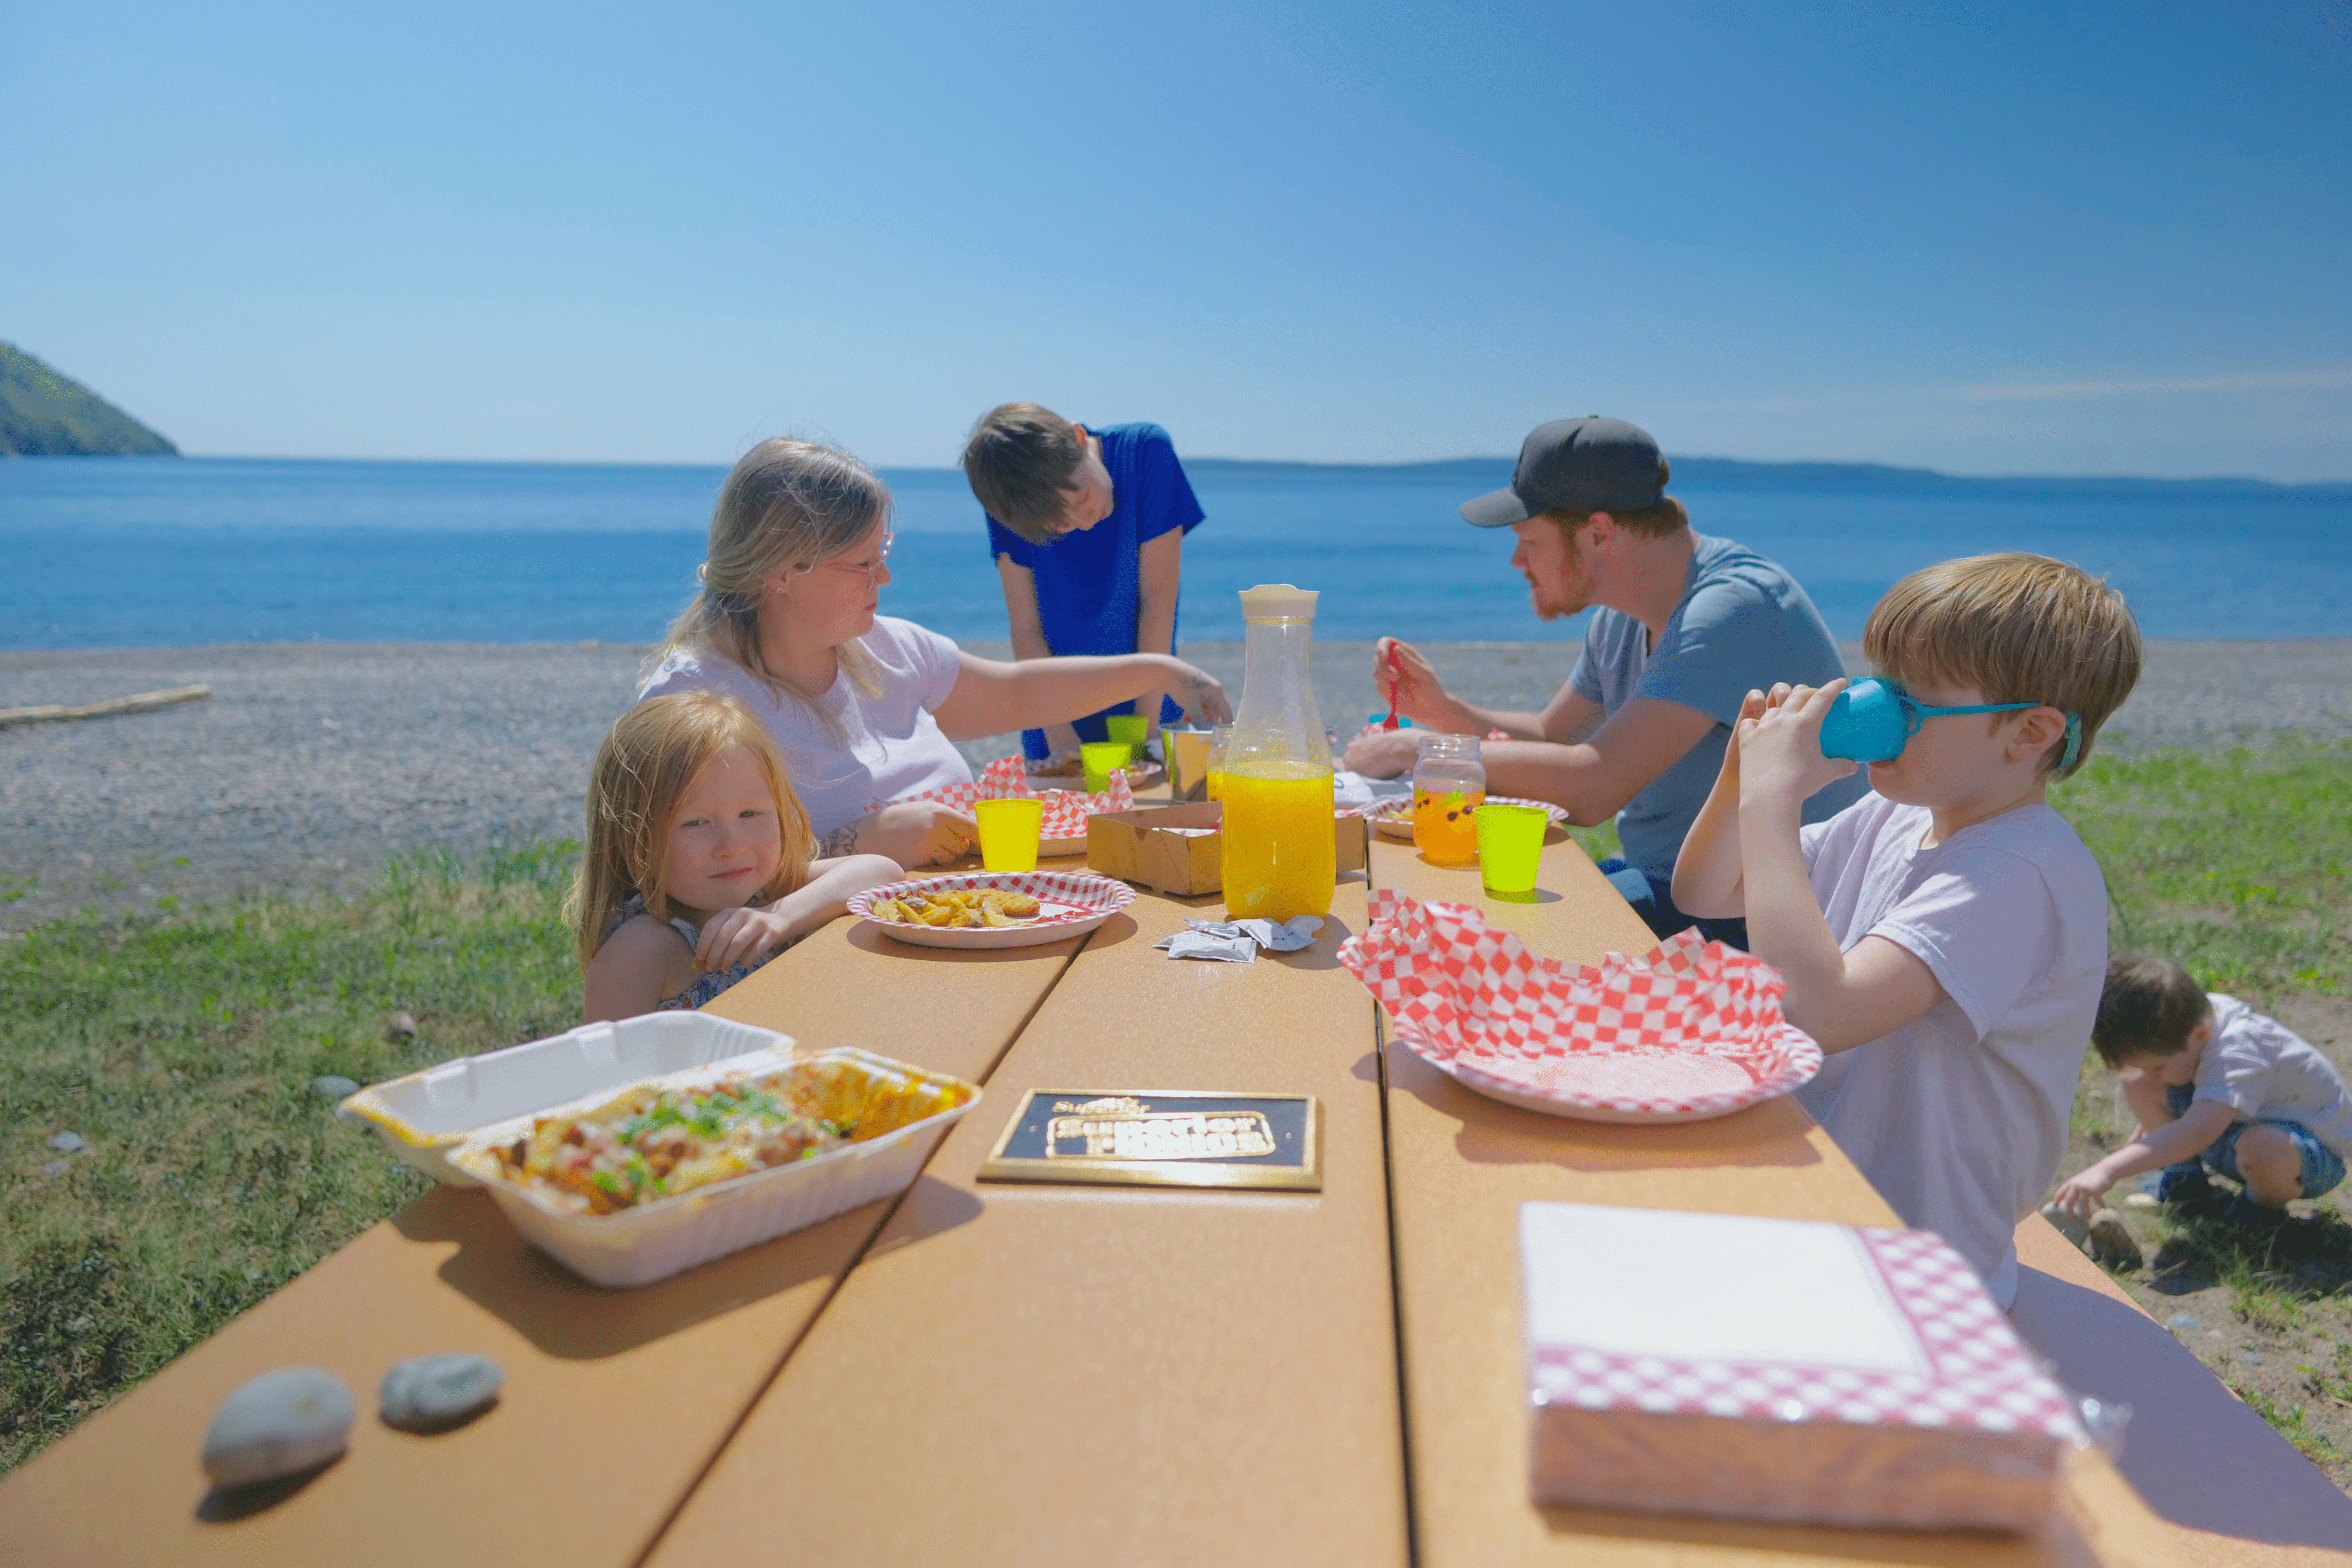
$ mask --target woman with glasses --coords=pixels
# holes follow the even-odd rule
[[[725,691],[747,702],[776,737],[824,857],[875,852],[909,867],[947,862],[967,852],[976,829],[969,815],[913,795],[972,780],[972,772],[952,742],[1064,722],[1158,689],[1171,692],[1194,718],[1223,722],[1231,713],[1222,685],[1204,672],[1169,655],[1048,658],[1010,663],[978,658],[917,624],[877,615],[879,589],[888,583],[890,493],[877,476],[855,457],[821,444],[782,437],[759,444],[739,462],[722,488],[713,516],[699,589],[649,662],[637,700],[693,689]]]

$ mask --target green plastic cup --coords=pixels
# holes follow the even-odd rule
[[[1128,744],[1131,749],[1130,757],[1142,754],[1147,742],[1148,719],[1139,715],[1109,715],[1106,719],[1109,742]]]
[[[1534,807],[1503,805],[1486,805],[1473,810],[1483,885],[1491,893],[1517,893],[1530,891],[1535,886],[1549,819],[1546,812]]]
[[[1025,872],[1036,869],[1041,837],[1043,802],[1033,797],[979,800],[974,805],[983,866],[989,872]]]
[[[1085,789],[1089,792],[1101,792],[1108,787],[1108,773],[1111,769],[1125,767],[1132,759],[1133,748],[1125,742],[1082,742],[1081,752]]]

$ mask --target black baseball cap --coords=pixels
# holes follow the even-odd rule
[[[1660,448],[1650,434],[1625,421],[1594,416],[1544,424],[1526,437],[1509,487],[1463,503],[1459,510],[1465,520],[1478,527],[1505,527],[1553,510],[1622,512],[1655,506],[1662,497]]]

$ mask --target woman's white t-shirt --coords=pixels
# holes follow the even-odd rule
[[[1939,1232],[1982,1276],[1995,1300],[2006,1308],[2017,1289],[2013,1227],[2042,1201],[2066,1151],[2072,1100],[2105,982],[2108,912],[2102,872],[2071,826],[2047,805],[2025,805],[1961,830],[1934,847],[1921,847],[1932,814],[1873,794],[1827,821],[1800,830],[1812,889],[1842,952],[1874,933],[1899,944],[1929,966],[1947,997],[1913,1023],[1851,1050],[1829,1055],[1821,1074],[1794,1095],[1908,1225]]]
[[[737,662],[710,650],[681,650],[667,657],[640,689],[637,700],[691,690],[716,690],[739,698],[763,721],[783,754],[794,789],[819,838],[890,803],[973,780],[971,766],[939,728],[929,710],[947,699],[960,672],[958,647],[951,640],[906,620],[877,616],[862,643],[882,668],[883,691],[869,698],[841,673],[820,700],[840,721],[847,743],[798,700],[778,695]]]

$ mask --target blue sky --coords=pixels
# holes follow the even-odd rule
[[[1507,452],[1540,420],[1603,410],[1639,421],[1675,453],[1924,464],[1962,472],[2352,477],[2352,7],[2333,5],[1794,5],[978,6],[156,5],[0,0],[0,334],[94,385],[198,453],[722,462],[764,434],[828,435],[880,464],[945,464],[986,406],[1023,395],[1087,420],[1158,419],[1192,454],[1380,461]]]

